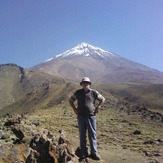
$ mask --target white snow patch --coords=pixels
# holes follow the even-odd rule
[[[54,57],[51,58],[45,61],[46,62],[51,61]]]
[[[85,56],[87,57],[91,54],[87,54]]]

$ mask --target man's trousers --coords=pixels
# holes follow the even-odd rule
[[[86,131],[88,128],[88,134],[90,145],[90,149],[91,155],[95,155],[99,154],[97,152],[97,147],[96,130],[96,117],[95,115],[93,116],[78,115],[78,121],[79,131],[80,141],[80,145],[83,157],[84,156],[88,155],[87,141],[86,136]]]

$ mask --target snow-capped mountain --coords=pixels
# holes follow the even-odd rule
[[[129,60],[118,55],[86,43],[81,43],[73,48],[55,56],[55,57],[51,58],[40,64],[35,66],[34,68],[46,73],[64,78],[65,79],[69,79],[73,80],[80,81],[83,76],[89,76],[93,82],[101,83],[112,82],[142,82],[159,83],[163,83],[163,73],[138,63]]]
[[[106,51],[98,47],[93,46],[87,43],[84,42],[80,44],[71,49],[66,51],[63,53],[56,55],[56,56],[49,59],[44,62],[47,62],[57,58],[63,58],[68,57],[81,56],[81,55],[86,57],[91,56],[96,57],[94,58],[98,58],[101,59],[99,58],[112,57],[116,57],[116,55],[108,51]]]
[[[116,56],[113,53],[106,51],[98,47],[95,47],[89,44],[85,43],[82,43],[73,48],[61,54],[55,56],[57,57],[54,58],[62,58],[66,57],[75,56],[82,55],[88,57],[88,56],[92,56],[98,58],[112,57]]]

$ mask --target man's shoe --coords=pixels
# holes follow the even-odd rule
[[[83,154],[85,155],[81,155],[80,159],[84,159],[90,155],[88,154]]]
[[[98,155],[90,155],[90,158],[94,160],[101,160],[101,157]]]

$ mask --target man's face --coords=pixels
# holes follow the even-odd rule
[[[85,81],[86,82],[82,82],[82,85],[83,89],[89,89],[90,85],[90,83]]]

